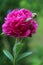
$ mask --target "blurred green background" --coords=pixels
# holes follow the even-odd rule
[[[25,8],[31,10],[32,12],[36,12],[38,14],[37,18],[38,28],[37,33],[35,35],[34,34],[32,38],[25,38],[23,41],[25,44],[26,45],[28,46],[25,46],[24,52],[25,51],[29,50],[33,52],[33,54],[27,58],[23,60],[22,60],[18,63],[21,65],[43,65],[43,0],[0,0],[0,33],[1,35],[2,29],[1,27],[4,21],[4,18],[9,11],[17,8],[20,9],[21,8]],[[15,41],[15,39],[7,36],[0,36],[0,65],[10,65],[8,64],[12,65],[11,61],[9,60],[7,59],[9,58],[5,58],[7,57],[3,54],[2,49],[3,51],[3,45],[8,43],[11,47],[11,51],[13,46],[13,45]],[[27,44],[27,43],[28,43],[29,44]],[[8,48],[7,47],[7,49],[8,49]],[[12,51],[11,52],[12,54]]]

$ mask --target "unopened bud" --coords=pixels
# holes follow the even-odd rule
[[[36,12],[35,14],[34,12],[32,15],[32,18],[36,18],[37,16]]]
[[[27,22],[31,20],[36,18],[37,16],[36,12],[35,14],[34,12],[32,15],[32,18],[28,18],[24,21]]]

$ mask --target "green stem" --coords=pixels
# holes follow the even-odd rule
[[[16,65],[17,64],[16,60],[17,56],[16,47],[17,49],[17,44],[22,41],[21,40],[20,38],[16,38],[16,39],[13,49],[14,58],[13,65]]]
[[[16,39],[13,49],[14,58],[13,65],[16,65],[16,49],[17,39]]]

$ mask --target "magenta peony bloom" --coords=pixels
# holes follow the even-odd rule
[[[21,38],[28,37],[32,36],[32,34],[36,33],[36,32],[38,25],[35,20],[35,19],[32,18],[32,12],[28,10],[24,9],[19,9],[21,10],[15,9],[17,10],[14,10],[7,14],[6,18],[5,16],[5,21],[3,25],[2,26],[2,31],[7,35]],[[27,19],[31,18],[30,19],[30,20]]]

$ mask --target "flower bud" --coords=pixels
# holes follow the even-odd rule
[[[37,17],[37,14],[35,13],[33,13],[32,16],[33,19]]]

